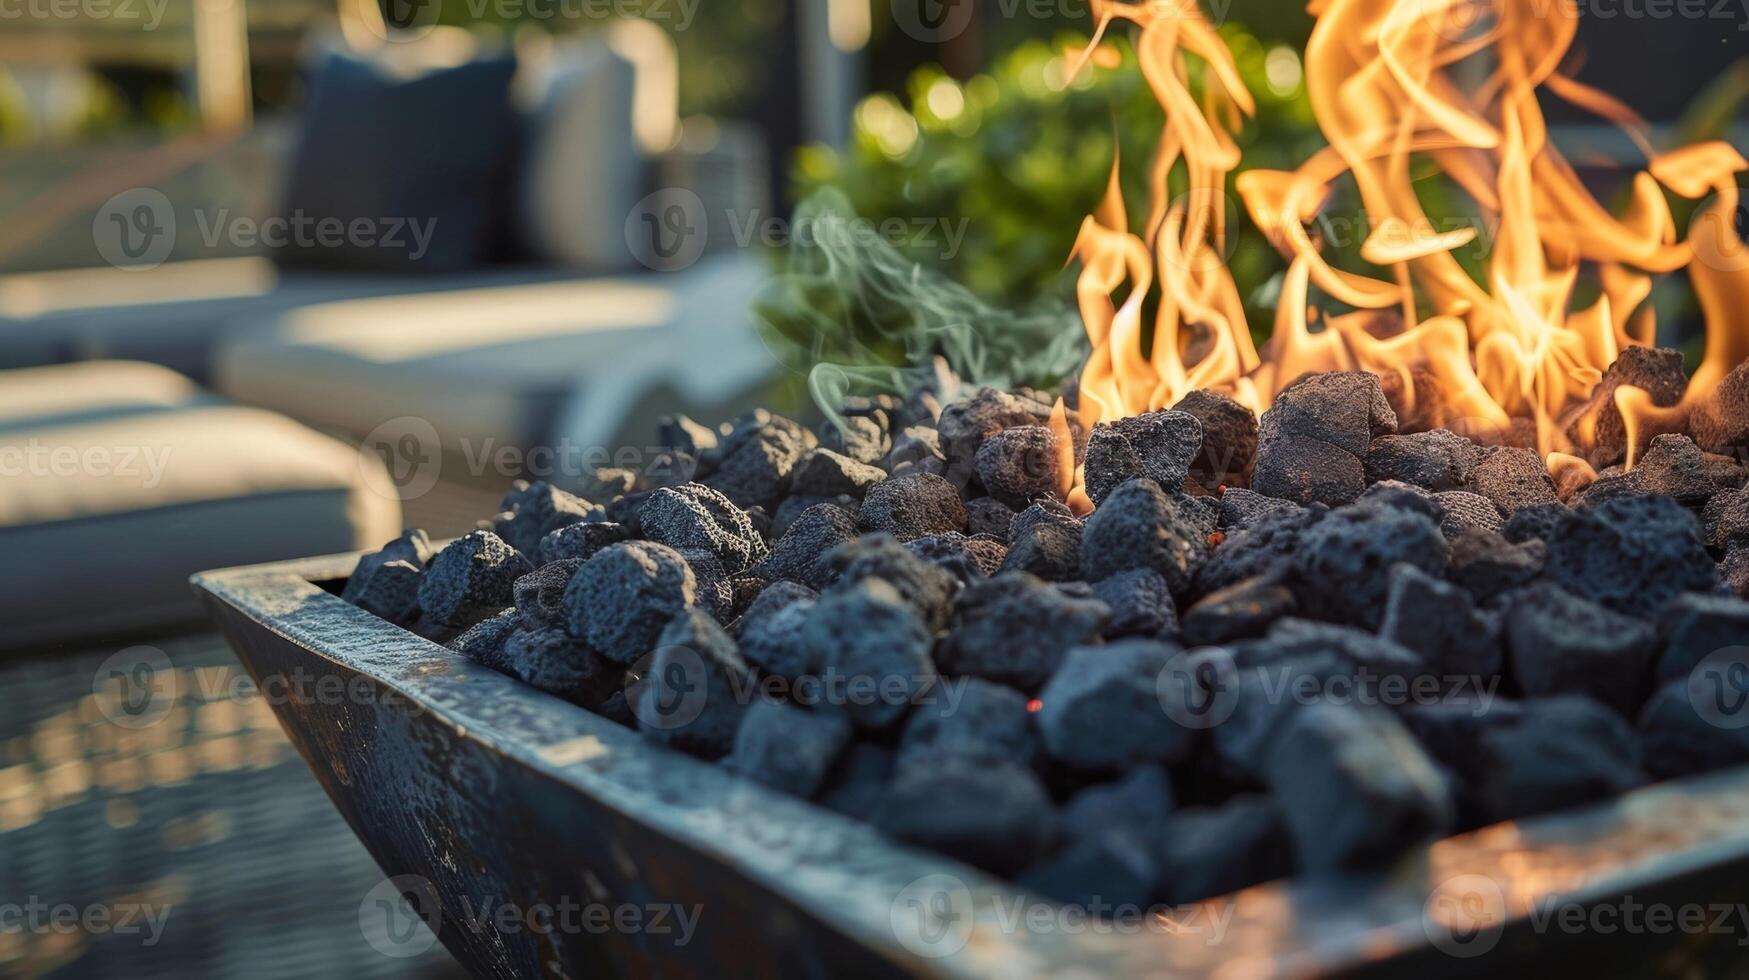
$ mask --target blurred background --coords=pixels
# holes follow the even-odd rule
[[[931,326],[912,292],[863,293],[826,275],[824,292],[774,287],[774,276],[824,261],[798,214],[861,220],[856,268],[884,268],[986,327],[987,351],[943,351],[972,379],[1046,385],[1072,370],[1084,351],[1066,258],[1082,217],[1098,204],[1115,152],[1146,160],[1158,135],[1158,110],[1121,38],[1097,68],[1066,84],[1061,66],[1092,30],[1087,0],[0,0],[0,544],[0,919],[0,976],[445,976],[454,970],[440,948],[386,951],[360,925],[360,903],[381,879],[218,636],[202,628],[185,581],[196,570],[374,546],[409,525],[446,537],[493,513],[508,481],[527,476],[586,490],[597,466],[645,466],[657,417],[679,411],[714,424],[754,404],[807,413],[806,371],[822,359],[898,365],[918,351],[903,338]],[[1583,3],[1578,77],[1623,97],[1663,139],[1743,138],[1749,5],[1707,5],[1706,16],[1627,17],[1624,5]],[[1241,135],[1246,167],[1291,167],[1322,145],[1306,102],[1299,55],[1312,22],[1298,0],[1253,0],[1212,10],[1260,109]],[[1632,143],[1580,113],[1550,103],[1557,140],[1603,186],[1640,162]],[[1282,263],[1252,232],[1230,260],[1253,324],[1269,324]],[[51,928],[24,906],[162,912],[161,931]],[[1695,332],[1682,294],[1655,297],[1672,344]],[[170,710],[137,713],[139,685],[170,685]]]

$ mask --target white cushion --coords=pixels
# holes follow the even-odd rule
[[[393,420],[415,419],[439,440],[444,457],[478,460],[495,448],[545,445],[562,408],[588,392],[603,392],[602,413],[617,420],[636,398],[677,372],[721,380],[720,389],[770,376],[777,366],[751,326],[747,305],[766,273],[760,257],[742,253],[707,260],[683,273],[600,279],[353,301],[310,307],[285,316],[275,327],[229,341],[216,354],[215,373],[219,390],[232,397],[363,438]]]
[[[198,612],[185,580],[200,570],[375,546],[399,532],[400,507],[377,459],[268,411],[197,401],[128,411],[51,414],[35,421],[14,417],[0,428],[0,552],[13,557],[0,572],[0,646],[9,648],[139,629],[194,617]],[[104,380],[126,373],[122,366],[98,364],[54,368],[67,388],[100,393]],[[0,390],[12,381],[0,375]]]

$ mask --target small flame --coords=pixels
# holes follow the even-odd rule
[[[1093,349],[1079,380],[1081,426],[1167,407],[1196,388],[1221,389],[1261,414],[1285,386],[1309,372],[1360,369],[1399,379],[1393,390],[1406,406],[1438,405],[1445,426],[1483,440],[1529,442],[1547,459],[1594,450],[1595,419],[1580,418],[1586,397],[1625,347],[1652,344],[1651,276],[1687,269],[1707,318],[1707,351],[1680,406],[1659,408],[1645,392],[1623,384],[1614,393],[1628,433],[1628,466],[1649,434],[1677,427],[1684,410],[1749,354],[1749,334],[1735,320],[1749,305],[1749,258],[1732,222],[1738,201],[1733,175],[1749,165],[1730,145],[1714,141],[1655,155],[1636,116],[1618,101],[1559,73],[1576,33],[1577,7],[1524,0],[1313,0],[1317,20],[1303,60],[1312,108],[1329,144],[1294,171],[1249,170],[1233,181],[1247,214],[1288,260],[1272,336],[1261,352],[1254,348],[1237,289],[1223,261],[1230,233],[1226,182],[1240,161],[1233,133],[1254,108],[1230,54],[1193,0],[1093,1],[1099,28],[1077,71],[1117,21],[1132,24],[1140,67],[1167,117],[1150,172],[1150,206],[1141,235],[1131,232],[1114,169],[1103,204],[1083,222],[1073,254],[1081,261],[1077,301]],[[1558,96],[1622,127],[1651,159],[1619,219],[1594,199],[1548,137],[1538,91]],[[1370,228],[1360,256],[1389,273],[1382,279],[1333,267],[1308,229],[1344,176],[1357,186]],[[1425,214],[1415,191],[1415,166],[1426,161],[1475,201],[1483,220],[1454,228]],[[1687,198],[1714,197],[1679,241],[1665,191]],[[1474,281],[1452,253],[1483,237],[1491,247],[1484,283]],[[1152,347],[1142,349],[1144,302],[1158,288]],[[1600,295],[1587,306],[1574,304],[1582,272],[1594,278]],[[1312,290],[1354,311],[1321,317],[1312,303]],[[1168,200],[1168,177],[1181,170],[1189,190]]]

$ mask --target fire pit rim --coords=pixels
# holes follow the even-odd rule
[[[738,777],[716,766],[644,740],[632,730],[514,680],[347,603],[321,584],[343,582],[362,553],[354,552],[200,572],[189,580],[258,684],[264,679],[233,627],[263,630],[318,661],[356,673],[443,723],[456,738],[476,740],[503,759],[645,825],[698,856],[717,862],[806,909],[823,925],[912,972],[948,976],[986,976],[993,970],[1016,969],[1035,974],[1071,968],[1115,973],[1172,964],[1173,976],[1211,975],[1225,956],[1195,955],[1207,939],[1181,931],[1154,932],[1142,938],[1095,932],[1039,935],[999,929],[986,914],[990,901],[1052,903],[948,858],[894,842],[861,822]],[[1749,869],[1749,766],[1639,789],[1612,801],[1487,828],[1422,845],[1388,870],[1315,880],[1289,878],[1205,902],[1238,910],[1221,940],[1246,956],[1267,955],[1280,973],[1296,975],[1352,974],[1407,960],[1453,968],[1476,961],[1440,957],[1424,933],[1433,852],[1468,848],[1482,856],[1484,835],[1513,834],[1521,856],[1575,847],[1640,853],[1550,897],[1584,906],[1695,876]],[[889,916],[905,882],[943,873],[965,884],[978,911],[970,943],[940,958],[920,957],[897,941]],[[788,821],[799,834],[750,840],[738,822],[753,814]],[[665,788],[715,804],[682,808],[651,794]],[[1521,908],[1506,916],[1507,933],[1528,923]],[[527,737],[569,728],[570,736],[537,743]],[[297,704],[274,703],[276,714],[297,711]]]

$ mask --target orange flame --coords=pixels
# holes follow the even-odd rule
[[[1077,300],[1093,348],[1079,381],[1082,426],[1169,406],[1194,389],[1215,387],[1261,413],[1283,387],[1309,372],[1359,369],[1399,378],[1400,399],[1439,404],[1443,425],[1479,438],[1530,442],[1546,457],[1588,450],[1593,425],[1578,416],[1586,397],[1625,346],[1652,344],[1651,276],[1687,268],[1708,321],[1707,352],[1680,407],[1660,408],[1638,388],[1619,386],[1614,401],[1624,416],[1631,467],[1638,439],[1671,428],[1685,407],[1749,354],[1749,334],[1733,318],[1749,307],[1749,258],[1731,220],[1738,201],[1732,175],[1749,167],[1737,150],[1716,141],[1654,155],[1635,116],[1616,100],[1559,73],[1576,32],[1576,6],[1520,0],[1312,0],[1317,21],[1306,50],[1306,78],[1313,111],[1330,145],[1292,172],[1250,170],[1233,181],[1247,214],[1288,260],[1272,337],[1259,356],[1222,255],[1228,236],[1226,181],[1240,161],[1233,134],[1253,106],[1224,44],[1191,0],[1093,1],[1098,27],[1088,57],[1115,21],[1133,25],[1140,68],[1167,116],[1150,175],[1151,204],[1142,234],[1130,231],[1114,170],[1100,213],[1084,220],[1073,254],[1081,261]],[[1597,202],[1550,140],[1537,100],[1542,89],[1622,126],[1651,159],[1619,219]],[[1306,225],[1318,216],[1338,179],[1348,176],[1358,190],[1370,230],[1359,251],[1385,278],[1339,269],[1327,261]],[[1442,223],[1422,209],[1411,174],[1429,161],[1477,204],[1481,220],[1471,227]],[[1663,192],[1694,199],[1715,195],[1680,241]],[[1472,280],[1452,253],[1488,233],[1486,282]],[[1158,286],[1152,348],[1142,350],[1144,303]],[[1581,272],[1592,275],[1601,293],[1589,306],[1575,305]],[[1354,311],[1322,317],[1312,305],[1312,290]],[[1182,169],[1190,191],[1168,201],[1168,177]],[[1192,69],[1200,73],[1202,101],[1191,95]]]

